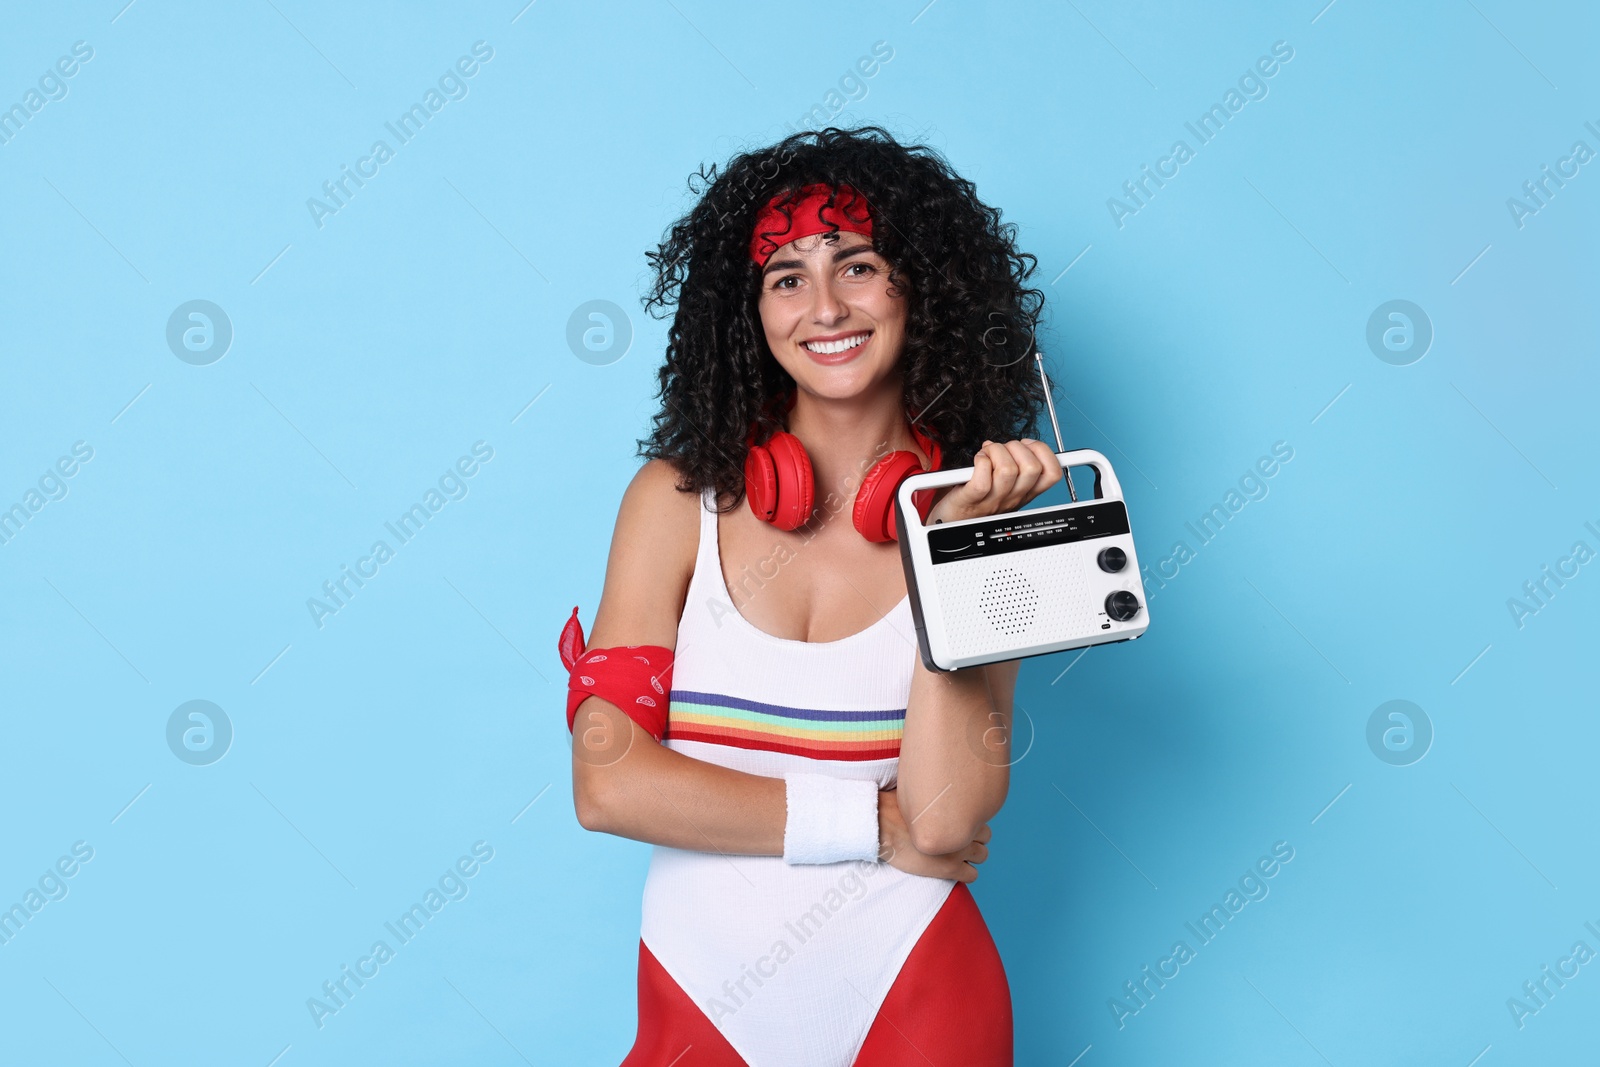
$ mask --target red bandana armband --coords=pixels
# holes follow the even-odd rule
[[[590,695],[598,696],[618,707],[659,742],[666,733],[674,651],[659,645],[635,645],[587,649],[576,605],[559,636],[558,649],[563,664],[569,671],[567,718],[568,728],[572,731],[577,707]]]

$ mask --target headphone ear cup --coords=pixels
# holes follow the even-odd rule
[[[814,507],[814,491],[813,472],[809,457],[799,439],[786,431],[779,431],[766,443],[765,450],[769,454],[773,470],[775,492],[772,501],[770,522],[781,530],[792,531],[809,520]]]
[[[777,486],[776,472],[772,456],[764,445],[754,445],[748,449],[744,465],[745,492],[750,509],[757,518],[768,523],[773,521],[776,506]]]
[[[899,484],[908,476],[923,470],[921,462],[915,453],[901,450],[890,453],[869,470],[857,492],[852,514],[852,522],[857,531],[869,541],[879,543],[897,540],[894,517],[894,497]]]

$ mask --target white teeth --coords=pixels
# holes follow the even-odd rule
[[[858,346],[868,340],[869,334],[863,333],[851,337],[829,342],[804,342],[803,344],[808,350],[818,354],[837,354]]]

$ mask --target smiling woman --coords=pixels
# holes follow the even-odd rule
[[[1025,285],[1035,261],[1014,248],[1014,232],[938,154],[873,128],[808,132],[700,172],[700,200],[648,257],[657,272],[647,308],[676,307],[660,377],[662,408],[619,513],[592,642],[586,646],[575,608],[559,642],[569,675],[574,808],[583,827],[655,844],[644,891],[639,958],[639,1027],[627,1067],[671,1064],[690,1046],[699,1065],[875,1067],[921,1062],[924,1047],[969,1067],[1012,1063],[1011,1001],[1003,965],[970,891],[1008,787],[1015,661],[934,674],[919,659],[890,503],[898,483],[916,470],[972,465],[968,480],[916,505],[937,520],[1012,511],[1062,478],[1051,448],[1026,437],[1045,401],[1027,358],[1043,295]],[[872,871],[841,894],[840,872],[848,861]],[[839,521],[838,486],[854,498],[848,523]],[[740,578],[754,562],[762,580],[753,593]]]

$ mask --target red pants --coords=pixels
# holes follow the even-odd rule
[[[1013,1067],[1012,1013],[1009,987],[998,952],[967,885],[959,881],[909,954],[880,1007],[854,1065],[860,1067]],[[636,1042],[621,1067],[749,1067],[695,1003],[681,990],[641,941],[638,980],[638,1030]]]

